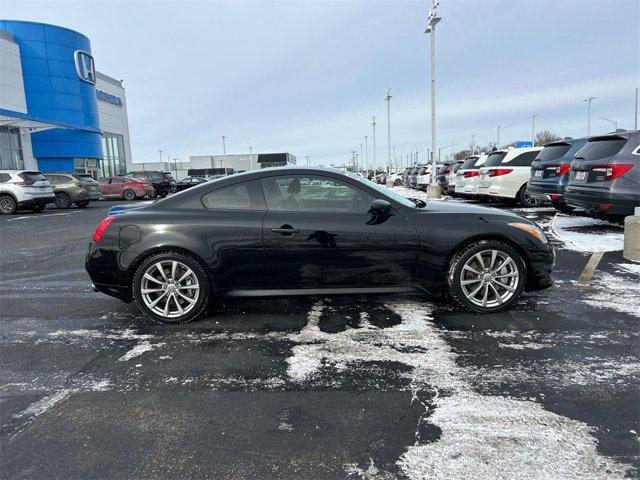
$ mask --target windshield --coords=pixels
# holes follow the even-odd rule
[[[540,152],[536,158],[537,161],[550,161],[559,159],[566,155],[569,150],[571,149],[571,145],[566,143],[556,144],[547,146]]]
[[[502,161],[506,155],[506,152],[496,152],[488,155],[487,159],[483,165],[483,167],[491,167],[501,165]]]
[[[404,206],[411,207],[417,206],[412,201],[405,197],[400,195],[393,191],[380,184],[376,184],[364,178],[349,172],[345,174],[353,179],[355,179],[373,189],[383,194]]]
[[[459,169],[470,169],[474,168],[475,164],[477,161],[479,157],[468,157],[462,164]]]

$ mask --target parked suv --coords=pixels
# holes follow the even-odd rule
[[[567,205],[564,198],[565,189],[570,176],[570,167],[577,151],[586,144],[587,138],[576,139],[566,138],[562,140],[546,144],[533,162],[531,168],[531,176],[527,190],[530,195],[541,197],[546,200],[550,200],[553,206],[560,211],[568,212],[574,209]]]
[[[55,206],[61,209],[68,209],[74,204],[80,208],[86,207],[92,199],[96,200],[100,198],[100,193],[99,189],[89,192],[88,182],[80,180],[70,173],[44,173],[45,177],[50,181],[55,197]]]
[[[54,202],[55,198],[50,182],[39,171],[4,170],[0,170],[0,214],[5,215],[9,215],[14,213],[19,209],[28,209],[36,213],[44,210],[47,204]]]
[[[152,184],[154,191],[150,196],[153,198],[159,197],[166,197],[172,190],[171,180],[174,178],[169,174],[166,178],[164,173],[159,171],[133,171],[125,174],[126,177],[150,182]],[[175,181],[174,179],[173,189],[175,190]]]
[[[459,160],[450,164],[448,173],[446,174],[445,185],[444,193],[448,195],[455,196],[456,175],[461,166],[464,162],[464,160]]]
[[[590,137],[587,142],[577,153],[571,165],[570,178],[565,190],[565,199],[569,205],[582,208],[594,216],[604,217],[633,215],[634,208],[640,206],[640,130],[599,136]]]
[[[506,150],[492,152],[480,169],[477,185],[477,195],[516,201],[525,207],[533,207],[541,205],[545,201],[540,197],[533,197],[527,191],[528,182],[530,178],[531,164],[543,147],[532,147],[528,148],[510,148]]]
[[[489,155],[485,153],[478,156],[476,155],[468,156],[458,170],[456,176],[455,188],[454,190],[457,196],[468,197],[474,197],[477,191],[477,185],[476,183],[480,168],[484,163]]]
[[[141,199],[148,195],[151,196],[154,194],[154,189],[151,183],[145,180],[136,179],[118,176],[100,179],[100,190],[103,197],[108,198],[121,198],[128,200]]]

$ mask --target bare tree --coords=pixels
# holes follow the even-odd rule
[[[544,130],[539,132],[535,134],[535,146],[541,146],[548,143],[555,141],[561,140],[563,138],[558,135],[548,130]]]

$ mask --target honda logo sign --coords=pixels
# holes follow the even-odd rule
[[[96,84],[95,69],[94,60],[92,56],[88,53],[84,51],[78,50],[74,52],[75,65],[77,74],[80,79],[85,82],[92,84]]]

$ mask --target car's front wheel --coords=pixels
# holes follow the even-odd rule
[[[160,323],[182,323],[192,321],[203,313],[208,303],[210,290],[207,274],[201,265],[191,257],[177,252],[164,252],[145,259],[137,269],[133,281],[133,291],[136,302],[140,309],[151,319]]]
[[[43,211],[45,209],[46,205],[33,205],[30,210],[34,213],[39,213]]]
[[[5,215],[9,215],[14,214],[17,210],[17,203],[14,198],[8,195],[0,196],[0,214]]]
[[[477,242],[463,249],[455,255],[449,266],[447,274],[447,282],[450,295],[460,304],[470,310],[480,313],[490,313],[504,310],[509,308],[515,303],[522,293],[526,280],[526,268],[523,258],[517,251],[507,244],[502,242],[490,240]]]
[[[66,209],[70,208],[72,203],[70,197],[67,193],[61,192],[55,194],[55,202],[54,202],[57,208],[62,209]]]
[[[125,189],[123,193],[123,198],[126,200],[130,201],[135,199],[136,198],[136,194],[134,190],[129,189]]]

